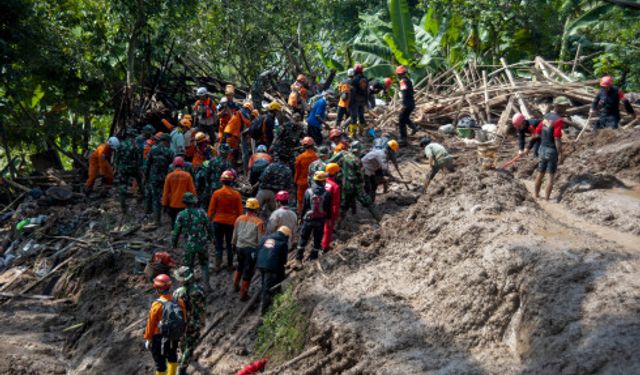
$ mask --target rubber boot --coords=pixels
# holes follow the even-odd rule
[[[172,362],[168,362],[167,375],[176,375],[178,367],[178,363]]]
[[[216,257],[215,259],[214,266],[214,270],[216,273],[223,269],[222,262],[222,258],[220,257]]]
[[[179,375],[188,375],[187,371],[187,367],[180,367],[179,371]]]
[[[357,133],[358,129],[358,124],[352,123],[348,125],[348,133],[349,137],[354,138]]]
[[[167,373],[166,371],[160,372],[161,371],[156,371],[155,374],[158,375],[166,375]]]
[[[241,291],[240,287],[240,283],[241,275],[239,271],[235,271],[233,277],[233,287],[235,292]]]
[[[242,280],[242,283],[240,291],[240,300],[242,301],[246,301],[249,299],[248,292],[250,285],[250,281],[248,280]]]

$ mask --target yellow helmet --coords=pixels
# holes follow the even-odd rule
[[[225,86],[225,95],[231,95],[235,94],[235,87],[233,85],[229,84]]]
[[[325,170],[327,174],[332,175],[336,175],[340,170],[340,166],[336,163],[330,163],[326,165]]]
[[[267,105],[267,110],[272,111],[278,111],[278,112],[282,110],[282,107],[279,102],[273,101]]]
[[[260,207],[260,205],[257,199],[253,198],[249,198],[246,200],[245,207],[246,209],[255,210],[259,209]]]
[[[292,236],[291,235],[291,229],[289,227],[285,226],[280,226],[277,231],[281,233],[282,233],[288,237]]]
[[[399,150],[399,145],[397,141],[395,140],[391,140],[387,142],[387,145],[392,151],[397,152],[398,148]]]
[[[202,132],[197,132],[195,136],[195,141],[197,142],[201,142],[205,140],[206,140],[207,136]]]
[[[317,171],[314,173],[313,180],[316,181],[326,181],[327,177],[327,173],[323,171]]]

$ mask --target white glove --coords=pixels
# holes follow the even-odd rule
[[[151,346],[151,344],[149,340],[145,340],[145,341],[144,345],[146,350],[150,350]]]

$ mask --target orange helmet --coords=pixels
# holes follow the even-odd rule
[[[220,181],[234,181],[235,179],[233,172],[229,170],[227,170],[223,172],[220,178]]]
[[[344,133],[340,130],[341,129],[335,128],[331,130],[329,134],[329,139],[333,140],[335,138],[339,137]]]
[[[170,277],[168,275],[164,274],[160,274],[154,278],[153,283],[154,288],[160,290],[165,290],[169,289],[172,285],[172,281]]]
[[[206,140],[207,138],[206,134],[202,132],[197,132],[195,136],[195,141],[197,142],[201,142]]]
[[[392,83],[392,79],[388,77],[384,79],[384,84],[387,89],[391,87]]]
[[[301,142],[303,146],[313,146],[315,143],[312,137],[307,136],[303,138]]]
[[[326,165],[325,170],[327,174],[332,175],[336,175],[340,170],[340,166],[336,163],[330,163]]]
[[[614,85],[613,78],[609,75],[605,75],[607,76],[603,76],[600,81],[600,86],[603,87],[610,87]]]
[[[300,82],[305,83],[307,82],[307,79],[305,75],[304,74],[300,74],[298,75],[296,80]]]
[[[342,143],[337,144],[334,150],[337,153],[342,151],[346,149],[346,145],[345,144],[341,142]]]
[[[400,75],[408,73],[407,72],[407,70],[405,66],[401,65],[396,68],[396,74]]]

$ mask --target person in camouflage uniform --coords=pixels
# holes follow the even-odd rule
[[[204,281],[207,288],[209,287],[209,275],[207,243],[213,238],[207,215],[203,210],[197,207],[197,197],[187,191],[182,198],[186,208],[179,213],[176,219],[172,234],[172,247],[176,249],[181,234],[184,233],[185,237],[184,251],[184,264],[193,270],[196,257],[197,257],[201,267]]]
[[[309,165],[308,174],[308,186],[313,186],[313,177],[316,171],[325,171],[327,160],[329,157],[330,151],[327,146],[322,146],[318,148],[318,153],[319,159],[313,162]]]
[[[138,149],[141,155],[141,163],[142,161],[142,156],[146,142],[154,136],[155,129],[153,125],[149,124],[148,124],[144,126],[142,130],[142,134],[137,136],[135,139],[134,144],[136,148],[137,149]],[[142,163],[141,166],[142,168]]]
[[[179,363],[180,367],[179,375],[186,375],[190,360],[194,350],[200,338],[200,329],[204,326],[206,318],[206,297],[205,292],[201,286],[195,282],[195,279],[191,268],[184,266],[174,272],[174,278],[183,285],[173,292],[173,297],[175,301],[182,300],[186,310],[186,329],[185,334],[180,344],[180,348],[181,354]]]
[[[136,134],[134,129],[128,128],[125,133],[125,139],[121,142],[116,150],[114,158],[114,164],[116,171],[116,184],[118,188],[119,197],[119,201],[123,215],[126,215],[128,211],[126,201],[129,186],[132,178],[136,181],[140,191],[143,192],[143,187],[140,166],[142,155],[135,146],[132,140]]]
[[[154,221],[157,226],[161,226],[161,201],[163,193],[164,182],[170,165],[173,161],[174,157],[173,152],[169,149],[170,136],[164,133],[158,137],[159,143],[152,147],[144,164],[145,192],[145,211],[148,215],[153,208]]]
[[[228,157],[232,149],[228,145],[223,143],[218,147],[218,155],[211,160],[204,162],[201,168],[197,170],[195,179],[197,192],[201,202],[201,206],[206,210],[209,204],[212,193],[221,188],[222,184],[220,178],[223,172],[232,168]]]
[[[272,211],[276,210],[275,199],[276,193],[282,190],[287,191],[291,188],[293,181],[292,170],[278,158],[277,154],[274,158],[274,162],[267,167],[259,178],[259,189],[257,193],[256,198],[259,202],[264,218],[268,218]]]
[[[306,135],[300,124],[300,114],[294,114],[294,120],[285,122],[273,143],[273,155],[278,157],[282,161],[287,163],[291,171],[295,170],[295,152],[300,148],[300,140]]]

